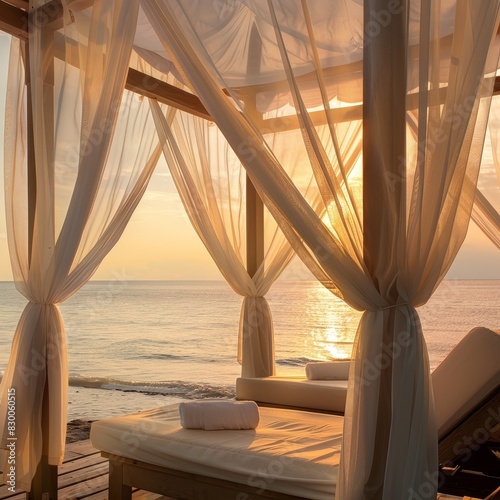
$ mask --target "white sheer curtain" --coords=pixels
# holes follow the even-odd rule
[[[496,247],[500,249],[500,215],[497,208],[489,201],[488,197],[477,188],[475,201],[471,217],[476,224]],[[497,200],[500,200],[500,101],[494,96],[491,108],[488,126],[489,130],[492,156],[494,167],[496,174],[496,183],[488,180],[491,184],[489,187],[494,197],[495,193]]]
[[[500,249],[500,215],[493,205],[488,200],[479,190],[477,190],[471,217],[476,224],[497,248]]]
[[[294,255],[292,248],[266,209],[264,213],[263,244],[263,261],[252,277],[246,269],[247,236],[245,220],[246,216],[246,176],[240,162],[218,129],[214,124],[180,111],[162,109],[158,103],[152,100],[151,104],[159,136],[164,146],[164,153],[175,183],[191,222],[225,278],[235,292],[244,297],[240,317],[238,358],[242,366],[242,377],[270,376],[275,373],[272,317],[265,295]],[[312,184],[311,173],[302,167],[308,160],[303,156],[289,154],[290,149],[287,145],[296,138],[297,131],[291,131],[287,134],[275,134],[270,138],[292,178],[299,184],[304,195],[318,208],[317,192]],[[353,149],[350,159],[351,169],[359,155],[359,139],[357,149],[348,141],[359,138],[359,125],[346,128],[345,143]]]
[[[185,13],[183,2],[140,1],[157,35],[186,81],[190,83],[240,158],[257,189],[299,255],[322,282],[356,309],[365,310],[356,337],[344,428],[344,442],[336,497],[344,499],[381,498],[385,499],[406,498],[414,494],[435,498],[437,485],[437,439],[428,358],[416,307],[425,303],[448,270],[464,238],[471,213],[486,122],[493,78],[483,79],[484,74],[495,75],[498,53],[487,64],[486,57],[498,27],[498,2],[474,0],[457,2],[403,2],[408,9],[409,22],[388,12],[389,19],[400,19],[403,38],[390,46],[403,48],[410,43],[408,63],[402,62],[411,96],[405,97],[406,88],[388,87],[401,102],[389,101],[392,107],[387,113],[381,112],[384,102],[370,103],[379,113],[370,116],[369,128],[370,140],[381,144],[372,157],[363,159],[374,185],[364,178],[363,201],[348,181],[342,187],[335,173],[340,172],[345,179],[345,167],[338,152],[337,127],[331,107],[332,95],[319,66],[343,49],[325,26],[325,14],[316,4],[297,1],[245,1],[261,30],[266,59],[283,65],[275,74],[285,74],[303,135],[303,144],[289,146],[306,149],[330,222],[324,222],[309,205],[281,167],[269,144],[262,139],[253,117],[234,106],[239,97],[224,79],[224,61],[214,49],[216,33]],[[306,107],[301,91],[301,80],[294,72],[299,54],[315,73],[309,73],[323,102],[321,115],[330,124],[330,140],[337,152],[337,164],[331,163],[314,126],[320,118]],[[364,29],[356,2],[342,2],[345,10],[336,22],[345,22],[351,29],[350,45],[359,48]],[[405,152],[404,127],[407,106],[417,107],[417,134],[414,140],[408,132]],[[378,64],[389,69],[393,50],[372,54],[372,69]],[[388,94],[379,88],[370,88],[368,95]],[[399,132],[394,126],[396,119],[403,124]],[[390,144],[403,131],[402,141]],[[234,98],[228,101],[225,91]]]
[[[239,359],[242,364],[242,375],[248,377],[273,375],[275,371],[273,323],[270,308],[265,296],[271,286],[294,255],[290,246],[272,219],[268,217],[265,223],[264,260],[253,277],[246,270],[245,192],[246,180],[244,170],[214,125],[202,119],[174,109],[168,109],[167,116],[156,101],[150,100],[160,141],[163,145],[165,157],[174,181],[190,220],[224,277],[235,292],[244,297],[241,312],[239,334]]]
[[[143,194],[161,152],[147,102],[143,102],[134,94],[123,91],[139,8],[136,2],[97,0],[93,3],[90,25],[68,24],[62,32],[54,33],[49,25],[34,23],[30,39],[31,111],[28,106],[24,69],[19,41],[12,41],[6,107],[5,148],[5,181],[8,240],[15,285],[28,301],[14,335],[9,362],[1,382],[0,431],[2,454],[0,468],[7,473],[5,450],[12,435],[7,424],[7,393],[14,389],[16,400],[16,487],[27,491],[43,452],[47,454],[49,464],[61,464],[64,452],[66,427],[68,368],[63,320],[57,304],[67,299],[89,280],[102,260],[119,238]],[[27,196],[27,110],[33,112],[34,154],[36,173],[36,200]],[[46,391],[48,398],[48,449],[42,452],[42,400]],[[29,233],[28,208],[34,202],[33,232]],[[34,1],[30,7],[36,9],[45,2]],[[70,22],[70,13],[65,9],[66,21]]]

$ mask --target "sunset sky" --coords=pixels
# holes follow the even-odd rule
[[[133,216],[122,238],[101,265],[93,279],[156,279],[179,280],[202,279],[222,279],[221,275],[191,226],[179,199],[163,158],[156,170],[147,192]],[[462,279],[500,278],[500,251],[471,223],[467,238],[447,278]],[[3,185],[3,156],[4,102],[0,102],[0,162],[2,166],[2,188],[0,192],[0,281],[12,280],[7,247],[5,224]],[[483,170],[480,181],[481,189],[498,210],[500,209],[500,190],[496,179],[491,152],[487,143],[483,160]],[[8,52],[8,37],[0,34],[0,60],[3,68],[7,68]],[[293,262],[291,270],[285,271],[284,277],[309,276],[299,262]],[[0,95],[4,96],[6,69],[0,74]]]

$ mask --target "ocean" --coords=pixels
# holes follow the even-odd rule
[[[68,349],[70,377],[68,420],[83,418],[92,420],[146,409],[184,399],[233,397],[240,366],[236,361],[238,328],[241,300],[224,281],[130,281],[119,279],[113,281],[92,281],[60,307],[65,321]],[[312,360],[349,358],[360,315],[317,283],[310,281],[277,281],[268,295],[274,319],[277,374],[303,374],[305,364]],[[471,328],[478,326],[500,328],[500,280],[444,280],[428,304],[419,309],[431,363],[432,370]],[[15,289],[13,283],[1,282],[0,290],[0,373],[5,370],[16,325],[26,301]]]

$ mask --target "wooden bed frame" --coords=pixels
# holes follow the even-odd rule
[[[489,463],[482,458],[483,451],[491,446],[500,448],[500,389],[497,388],[457,424],[454,429],[441,438],[439,442],[439,492],[450,494],[470,495],[479,498],[485,498],[500,487],[500,472],[493,476],[489,473],[492,469],[500,471],[500,460],[490,453],[493,462]],[[304,498],[276,492],[260,487],[189,473],[149,464],[102,451],[102,456],[109,459],[110,466],[109,477],[109,498],[113,500],[131,500],[133,487],[180,499],[255,500],[265,499],[286,500],[305,500]]]
[[[132,488],[141,489],[179,499],[214,500],[259,500],[264,499],[287,500],[308,500],[303,497],[293,496],[268,490],[262,487],[255,487],[245,484],[194,474],[154,465],[104,452],[101,455],[109,459],[109,499],[114,500],[132,500]]]

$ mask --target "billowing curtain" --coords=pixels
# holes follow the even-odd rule
[[[344,437],[336,497],[341,499],[435,497],[437,486],[437,441],[428,356],[416,307],[425,304],[448,270],[466,234],[473,203],[497,56],[486,58],[498,28],[498,1],[466,0],[458,2],[407,1],[399,4],[381,1],[363,22],[360,2],[338,2],[328,10],[320,2],[247,0],[224,14],[214,6],[213,16],[197,16],[181,1],[140,0],[144,12],[185,81],[191,85],[239,157],[254,185],[298,254],[322,283],[356,309],[364,310],[355,341],[344,425]],[[301,143],[289,147],[306,151],[329,220],[322,220],[307,202],[281,166],[269,143],[265,141],[253,116],[242,107],[234,81],[224,79],[235,59],[230,59],[231,20],[237,17],[256,21],[264,45],[261,52],[268,81],[261,88],[272,94],[272,81],[280,80],[280,88],[274,87],[275,94],[288,92],[302,135]],[[363,49],[371,53],[366,67],[376,78],[365,78],[365,100],[364,145],[364,173],[362,197],[347,178],[338,147],[335,85],[329,83],[337,78],[357,86],[356,57]],[[414,109],[416,136],[405,132],[407,110]],[[327,122],[331,134],[323,143],[314,125]],[[321,71],[321,65],[334,65],[342,57],[346,63],[340,70]],[[331,144],[337,152],[337,162],[332,165],[325,151]],[[315,86],[318,111],[310,105],[311,88]],[[254,84],[260,75],[246,75],[245,81]],[[344,42],[335,36],[348,32]],[[385,35],[400,30],[396,38]]]
[[[472,219],[488,238],[500,249],[500,215],[498,211],[484,194],[478,188],[476,191],[476,196],[472,214]],[[496,181],[491,182],[490,190],[500,198],[500,111],[498,108],[498,102],[496,105],[492,105],[488,126],[490,135],[491,149],[496,176]],[[498,97],[493,99],[497,101]]]
[[[496,174],[498,183],[500,187],[500,111],[498,97],[495,97],[495,106],[492,106],[490,119],[489,124],[489,130],[490,134],[491,146]]]
[[[479,190],[476,190],[476,195],[471,217],[476,224],[497,248],[500,249],[500,215],[493,205],[488,200]]]
[[[242,365],[242,377],[270,376],[275,373],[272,317],[265,295],[294,255],[292,248],[266,209],[263,216],[264,224],[262,236],[263,260],[253,276],[249,274],[246,265],[247,240],[246,221],[246,176],[240,162],[217,127],[213,123],[183,112],[170,109],[165,112],[156,101],[152,100],[151,104],[158,132],[173,179],[190,220],[223,275],[234,291],[244,297],[240,317],[238,359]],[[295,179],[305,197],[311,200],[312,204],[319,209],[318,194],[312,183],[311,174],[304,166],[307,162],[307,157],[289,154],[290,149],[287,145],[296,138],[297,131],[291,131],[287,134],[275,134],[267,140],[272,142],[291,178]],[[359,133],[360,123],[347,126],[343,144],[345,150],[351,148],[353,152],[349,156],[351,170],[359,156],[360,144]]]
[[[15,438],[16,461],[16,487],[27,491],[43,452],[47,454],[49,465],[62,464],[66,430],[68,367],[63,320],[57,304],[67,299],[88,281],[102,260],[119,238],[143,194],[161,152],[147,102],[143,102],[133,93],[123,92],[139,7],[136,2],[116,0],[96,0],[93,4],[90,25],[71,23],[69,12],[64,10],[66,26],[63,31],[53,32],[42,16],[32,18],[29,52],[31,84],[26,91],[24,65],[19,41],[12,41],[6,107],[5,146],[5,189],[8,241],[15,285],[28,301],[15,331],[9,362],[1,382],[0,397],[0,434],[2,453],[0,468],[6,473],[9,446]],[[27,163],[35,159],[36,193],[27,194]],[[49,415],[47,441],[49,449],[42,451],[42,406]],[[33,157],[27,152],[29,129],[27,115],[32,117],[34,141]],[[8,404],[15,399],[15,428],[8,422]],[[45,2],[30,2],[33,14]]]
[[[231,155],[228,147],[214,125],[202,119],[170,108],[166,115],[158,103],[152,100],[151,104],[158,133],[171,174],[192,225],[208,250],[225,279],[234,291],[243,297],[239,329],[238,356],[242,366],[242,376],[248,377],[273,375],[275,371],[274,360],[274,340],[272,316],[265,294],[293,256],[293,252],[271,217],[266,217],[264,234],[268,236],[262,244],[263,260],[255,274],[251,277],[246,266],[246,223],[245,194],[246,182],[245,173],[235,155]]]

